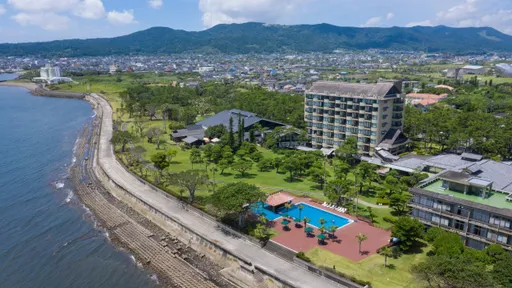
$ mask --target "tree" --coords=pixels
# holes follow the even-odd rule
[[[242,177],[245,177],[245,173],[252,168],[253,162],[250,160],[239,159],[230,167],[234,170],[240,172]]]
[[[114,131],[113,135],[111,139],[111,143],[115,145],[121,145],[121,152],[125,152],[126,145],[132,142],[135,138],[130,132],[126,131]]]
[[[371,183],[376,179],[378,175],[376,171],[376,167],[368,162],[363,161],[357,166],[356,171],[356,173],[360,180],[359,183],[359,194],[362,194],[363,190],[363,184],[367,182],[371,187]]]
[[[289,172],[290,176],[289,181],[292,182],[298,166],[300,165],[299,160],[295,157],[288,157],[284,162],[282,166],[283,170],[284,170],[287,172]]]
[[[279,158],[275,158],[273,159],[274,165],[274,166],[276,169],[276,173],[279,173],[279,168],[282,167],[283,164],[285,159],[283,158],[285,157],[277,157]]]
[[[234,118],[230,117],[229,122],[228,131],[228,135],[227,146],[229,146],[233,151],[235,147],[235,140],[233,128],[233,119]]]
[[[224,175],[224,172],[226,168],[227,170],[230,166],[231,165],[228,160],[225,159],[221,160],[218,164],[219,168],[221,171],[220,175]]]
[[[145,107],[148,113],[148,115],[150,119],[151,122],[153,119],[156,115],[157,108],[158,108],[156,104],[152,103],[150,104],[149,104]]]
[[[402,251],[406,251],[410,249],[414,246],[418,239],[422,237],[424,229],[424,225],[416,219],[404,216],[398,218],[392,230],[392,235],[400,240],[400,247]]]
[[[454,233],[444,232],[439,235],[434,241],[433,245],[434,249],[433,250],[436,255],[444,255],[450,257],[455,257],[461,255],[464,251],[464,246],[459,235]]]
[[[494,264],[491,272],[491,276],[495,282],[498,286],[503,288],[508,287],[512,287],[512,273],[509,272],[512,266],[512,256],[505,251],[503,258],[499,260]]]
[[[335,225],[331,225],[330,227],[329,225],[329,232],[331,232],[331,236],[334,240],[335,237],[335,233],[339,227]]]
[[[221,187],[211,196],[210,200],[213,206],[226,213],[239,213],[239,226],[243,228],[243,217],[247,211],[248,204],[262,201],[266,195],[257,186],[241,182],[227,184]]]
[[[351,165],[355,164],[356,156],[358,155],[357,138],[355,137],[348,137],[343,143],[336,151],[336,155],[343,161]]]
[[[195,199],[195,193],[197,189],[208,182],[208,176],[201,171],[195,170],[189,170],[173,174],[170,175],[171,183],[177,186],[181,187],[185,189],[189,192],[189,203],[193,203]]]
[[[157,141],[157,148],[159,151],[160,147],[160,140],[161,142],[160,136],[164,134],[164,131],[157,127],[151,127],[145,132],[145,136],[148,138],[148,142],[153,144],[153,140],[156,139]]]
[[[324,192],[325,196],[330,200],[330,202],[338,204],[340,203],[342,198],[346,199],[347,194],[350,192],[352,185],[353,187],[353,182],[350,180],[346,178],[340,179],[339,177],[328,182],[327,186]],[[343,203],[342,206],[345,206],[345,203]]]
[[[391,195],[389,198],[390,202],[389,207],[393,210],[394,214],[398,216],[402,216],[406,214],[409,209],[408,204],[410,200],[411,200],[413,196],[407,191],[401,191]]]
[[[258,162],[257,166],[260,172],[263,172],[268,171],[273,169],[274,165],[272,159],[267,158],[263,158]]]
[[[374,217],[373,208],[369,206],[368,205],[367,209],[369,217],[372,223],[374,222]]]
[[[309,176],[312,181],[320,185],[320,189],[323,189],[327,179],[331,176],[329,172],[324,170],[324,169],[316,167],[311,167],[308,171]]]
[[[213,181],[211,183],[213,190],[214,194],[215,193],[215,189],[216,185],[215,176],[219,169],[216,165],[213,165],[213,167],[209,169],[212,173],[212,179]]]
[[[151,161],[156,169],[159,170],[160,174],[168,167],[169,167],[169,162],[166,153],[162,152],[157,152],[157,153],[152,155],[151,157]]]
[[[182,122],[174,121],[170,121],[168,125],[169,130],[174,131],[181,129],[184,129],[185,127],[185,126]]]
[[[167,160],[169,163],[170,164],[172,163],[172,159],[177,156],[178,151],[174,149],[170,148],[172,149],[170,149],[166,152]]]
[[[217,125],[211,126],[207,128],[204,134],[205,137],[213,139],[213,138],[217,138],[219,139],[227,133],[229,132],[223,124],[219,124]]]
[[[359,245],[359,254],[363,253],[361,251],[361,246],[362,242],[366,241],[367,240],[367,236],[364,234],[360,233],[356,235],[357,240]]]
[[[288,216],[289,209],[292,208],[293,204],[291,203],[285,203],[284,207],[286,208],[286,213]]]
[[[380,255],[384,256],[384,260],[385,260],[384,266],[387,267],[387,261],[388,257],[392,257],[394,254],[392,248],[388,247],[389,246],[384,246],[379,252]]]
[[[299,211],[299,214],[298,219],[301,220],[301,218],[302,210],[306,207],[302,204],[299,204],[297,207]]]
[[[444,255],[435,255],[427,258],[427,260],[412,266],[411,271],[415,278],[424,282],[426,287],[436,288],[440,287],[455,288],[477,287],[486,288],[497,287],[495,282],[485,265],[463,254],[455,257],[451,257]]]
[[[198,148],[194,147],[193,149],[192,147],[190,154],[189,159],[192,165],[192,170],[194,166],[194,164],[199,164],[203,162],[201,152]]]
[[[310,218],[304,217],[303,221],[304,223],[304,228],[305,230],[307,226],[307,222],[308,223],[311,221]]]

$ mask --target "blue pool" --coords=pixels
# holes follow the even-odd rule
[[[304,219],[305,216],[310,219],[309,225],[314,226],[318,228],[321,226],[320,221],[320,217],[327,221],[324,225],[327,229],[333,225],[337,226],[340,228],[352,222],[348,219],[329,212],[304,203],[301,203],[304,207],[299,218]],[[280,217],[282,217],[282,214],[287,214],[294,219],[299,217],[299,210],[296,204],[290,208],[287,213],[285,206],[280,208],[275,213],[268,209],[265,209],[269,206],[262,203],[258,203],[257,206],[253,205],[251,209],[255,214],[264,214],[267,219],[271,220],[275,220]]]

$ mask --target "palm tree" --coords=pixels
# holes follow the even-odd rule
[[[333,225],[329,227],[329,232],[333,233],[332,234],[332,235],[333,240],[335,235],[334,234],[338,228],[338,226]]]
[[[319,229],[321,232],[322,233],[324,233],[325,229],[325,225],[327,222],[325,219],[321,218],[320,217],[319,222],[321,226]]]
[[[385,260],[385,267],[387,267],[387,261],[388,257],[392,257],[393,255],[393,251],[391,247],[385,246],[379,252],[380,255],[384,256]]]
[[[287,203],[284,205],[286,209],[286,213],[288,216],[289,209],[294,205],[291,203]]]
[[[303,221],[304,223],[304,228],[305,230],[307,226],[307,222],[308,224],[310,222],[310,218],[304,217]]]
[[[258,217],[258,221],[261,222],[262,227],[263,229],[259,231],[262,238],[268,234],[268,219],[263,215],[262,215]]]
[[[367,240],[367,236],[364,234],[360,233],[356,235],[357,240],[359,244],[359,252],[361,255],[361,245],[363,241]]]
[[[300,204],[296,207],[299,209],[299,215],[298,219],[300,220],[301,219],[301,215],[302,211],[305,207],[304,205]]]

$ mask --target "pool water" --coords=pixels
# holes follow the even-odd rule
[[[284,207],[279,208],[275,213],[270,210],[269,209],[268,205],[261,203],[257,203],[257,206],[255,205],[251,208],[254,213],[259,215],[264,214],[266,218],[272,221],[277,219],[284,214],[288,214],[292,219],[299,218],[300,213],[300,219],[303,220],[305,216],[311,220],[308,224],[317,228],[321,227],[320,220],[322,218],[327,222],[323,225],[327,229],[334,225],[338,227],[338,229],[352,222],[348,219],[329,212],[304,203],[298,203],[303,205],[304,207],[301,212],[299,208],[298,210],[297,204],[294,205],[288,210]]]

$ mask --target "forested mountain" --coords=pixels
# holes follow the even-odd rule
[[[512,37],[489,27],[475,28],[452,28],[444,26],[430,27],[412,27],[370,28],[340,27],[327,24],[309,25],[268,25],[260,23],[247,23],[243,24],[224,24],[199,32],[190,32],[162,27],[156,27],[121,37],[80,40],[76,39],[34,43],[0,44],[0,56],[20,56],[37,55],[49,57],[124,55],[196,53],[226,53],[235,54],[289,52],[331,52],[337,49],[346,49],[361,50],[370,48],[404,50],[459,53],[497,51],[512,51]]]

